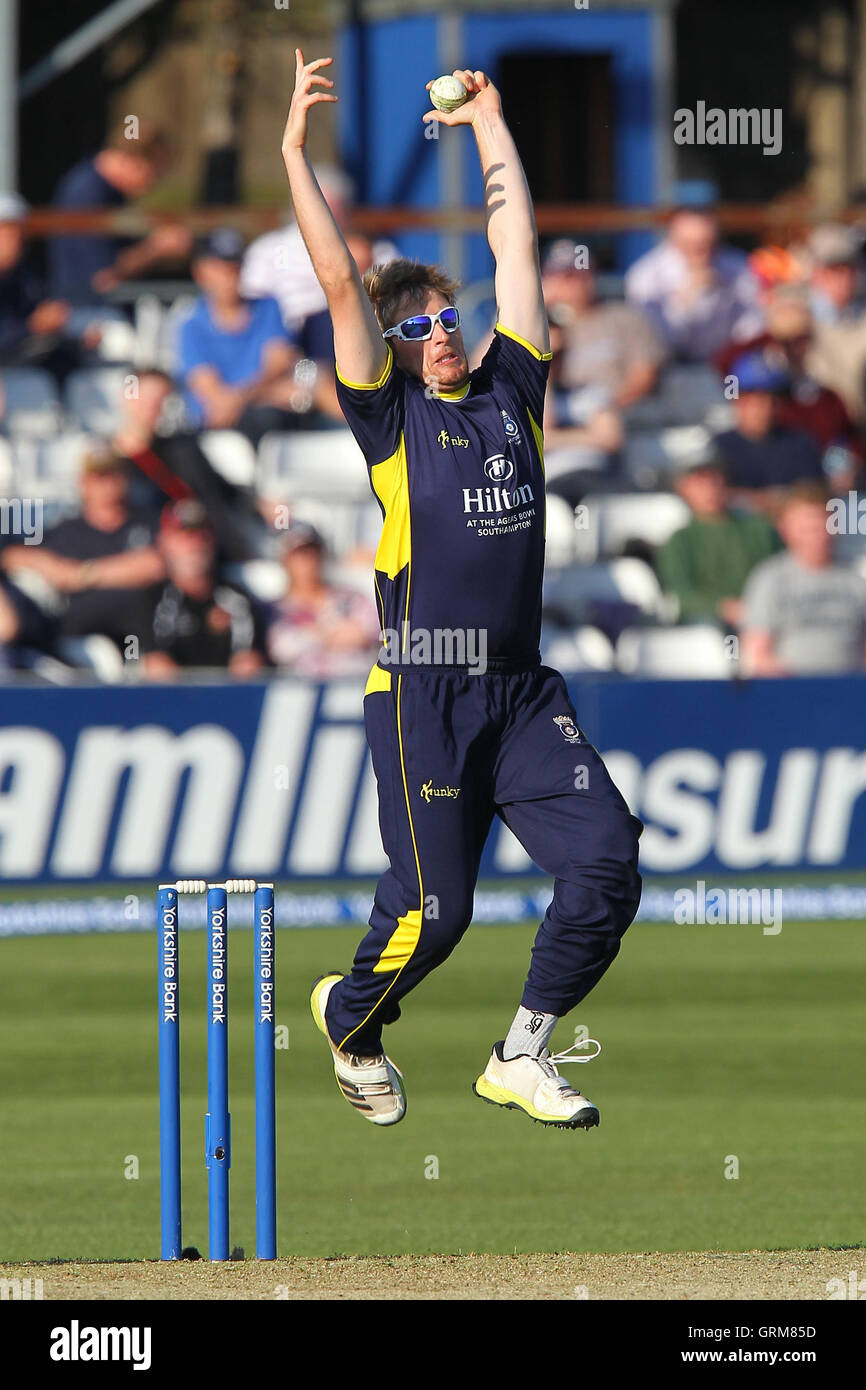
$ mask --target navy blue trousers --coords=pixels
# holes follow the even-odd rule
[[[390,866],[378,883],[369,929],[358,948],[351,973],[331,990],[326,1016],[329,1035],[338,1046],[361,1056],[381,1052],[381,1028],[399,1017],[399,1001],[451,953],[469,925],[481,855],[494,815],[501,816],[538,866],[555,879],[553,899],[536,936],[522,998],[524,1007],[563,1016],[584,998],[611,964],[639,903],[641,882],[637,867],[640,822],[631,815],[596,751],[581,733],[562,676],[549,668],[539,666],[513,674],[471,674],[462,670],[418,667],[374,673],[364,700],[366,730],[378,784],[380,829]]]

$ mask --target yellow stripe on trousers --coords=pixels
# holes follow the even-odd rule
[[[419,907],[408,911],[398,919],[396,927],[373,969],[374,973],[384,974],[394,972],[394,977],[380,998],[362,1022],[345,1037],[338,1047],[342,1050],[351,1037],[364,1026],[374,1012],[381,1004],[411,958],[420,940],[424,899],[422,876],[407,781],[403,744],[401,704],[403,678],[401,673],[397,683],[397,728],[404,793],[418,879]]]

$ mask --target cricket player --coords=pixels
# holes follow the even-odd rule
[[[323,57],[308,63],[296,50],[296,83],[282,145],[297,221],[332,314],[339,403],[363,452],[384,519],[374,578],[385,643],[364,695],[365,726],[378,786],[380,830],[390,865],[377,886],[370,922],[349,974],[329,973],[314,983],[312,1013],[329,1046],[339,1087],[350,1104],[375,1125],[395,1125],[407,1111],[402,1074],[383,1050],[382,1027],[400,1017],[400,1001],[452,952],[470,923],[480,858],[494,815],[502,818],[541,869],[555,878],[553,899],[538,932],[520,1005],[473,1087],[479,1097],[553,1127],[590,1128],[600,1120],[596,1106],[560,1074],[559,1063],[593,1057],[549,1050],[555,1024],[584,998],[611,964],[639,905],[638,838],[641,829],[581,731],[562,676],[539,663],[546,502],[541,425],[550,355],[533,211],[523,169],[501,110],[500,95],[482,71],[455,71],[469,99],[450,115],[430,109],[422,120],[472,128],[483,170],[488,241],[495,260],[497,319],[494,341],[478,369],[469,373],[454,282],[442,268],[403,260],[370,269],[362,280],[314,176],[305,150],[309,112],[316,104],[336,101]]]

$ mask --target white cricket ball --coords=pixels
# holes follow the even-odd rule
[[[448,113],[452,112],[464,104],[468,97],[467,89],[460,80],[450,75],[446,75],[438,78],[433,82],[429,90],[430,98],[434,107],[438,110]]]

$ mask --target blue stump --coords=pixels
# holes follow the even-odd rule
[[[178,894],[174,887],[160,886],[158,892],[158,1031],[161,1215],[161,1260],[180,1259],[182,1246],[180,1099],[178,902]]]
[[[275,1123],[275,975],[274,890],[272,885],[259,885],[255,893],[255,959],[254,982],[256,1194],[256,1251],[258,1260],[276,1259],[276,1146]]]
[[[224,887],[210,885],[207,892],[207,1074],[208,1108],[205,1139],[209,1197],[209,1257],[213,1262],[229,1259],[229,1175],[231,1156],[230,1118],[228,1106],[228,958],[227,895]]]

